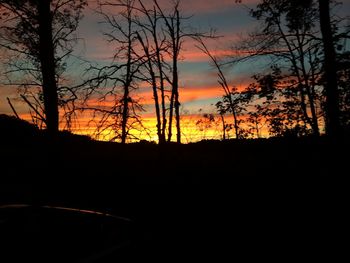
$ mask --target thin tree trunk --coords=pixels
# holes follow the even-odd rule
[[[303,88],[303,83],[302,78],[300,75],[299,69],[297,63],[297,58],[294,53],[290,43],[289,42],[285,33],[280,24],[279,22],[278,24],[278,28],[283,40],[285,43],[291,56],[291,59],[290,59],[299,83],[300,84],[300,100],[301,98],[300,104],[302,112],[304,116],[304,120],[305,125],[308,124],[312,127],[313,126],[312,121],[311,122],[309,115],[308,117],[307,106],[305,100],[305,94]]]
[[[174,54],[173,75],[174,75],[173,79],[173,83],[175,95],[175,114],[176,118],[177,138],[177,143],[181,143],[181,137],[180,116],[180,105],[179,96],[178,65],[178,58],[180,50],[180,17],[179,12],[180,11],[176,10],[176,40],[176,48]]]
[[[259,139],[260,138],[260,134],[259,123],[257,117],[255,119],[255,127],[257,134],[257,138]]]
[[[235,131],[236,139],[239,139],[239,129],[237,115],[234,109],[233,108],[232,112],[234,119],[234,123]]]
[[[180,104],[179,100],[178,83],[178,79],[177,62],[177,58],[174,64],[174,70],[173,75],[174,73],[173,81],[174,93],[175,111],[176,126],[177,136],[177,143],[181,143],[181,137],[180,118]]]
[[[128,133],[127,128],[127,124],[129,117],[129,105],[130,97],[129,99],[131,80],[131,61],[132,43],[131,22],[132,24],[131,17],[131,9],[132,8],[128,7],[128,41],[127,54],[127,58],[126,77],[124,87],[124,92],[122,100],[123,102],[122,120],[122,124],[121,129],[122,127],[121,143],[125,145]]]
[[[14,107],[10,99],[7,97],[7,99],[8,103],[11,108],[17,119],[21,119],[17,113],[17,112]]]
[[[158,141],[161,145],[164,142],[163,139],[161,127],[162,123],[161,124],[160,110],[158,94],[158,90],[156,77],[155,73],[153,69],[152,60],[151,56],[149,52],[148,44],[147,42],[147,47],[143,40],[141,36],[137,33],[139,41],[145,53],[146,58],[148,63],[149,71],[151,78],[152,85],[153,95],[155,106],[157,124],[156,125],[157,131]]]
[[[162,137],[161,123],[160,110],[158,94],[157,87],[157,83],[156,79],[155,74],[152,68],[150,57],[149,58],[149,62],[150,72],[152,80],[153,95],[154,99],[156,115],[157,123],[156,128],[157,126],[157,130],[158,140],[160,144],[164,143],[163,136]],[[149,57],[149,54],[148,55]]]
[[[158,41],[156,28],[154,28],[154,41],[156,46],[157,66],[159,71],[160,83],[161,106],[162,118],[161,134],[160,143],[164,143],[166,141],[165,136],[166,138],[166,125],[167,121],[166,116],[165,94],[164,75],[163,71],[163,67],[161,58],[160,49]]]
[[[325,59],[324,64],[326,83],[325,89],[326,91],[326,132],[329,137],[333,138],[337,138],[341,133],[340,129],[341,129],[339,117],[340,114],[339,109],[339,95],[337,79],[336,68],[336,53],[334,48],[332,28],[331,28],[329,0],[319,0],[320,22],[320,26],[321,28]]]
[[[222,121],[223,135],[222,136],[223,140],[226,140],[226,125],[225,121],[224,116],[223,114],[220,114],[221,120]]]
[[[59,122],[58,99],[56,76],[55,70],[56,66],[55,61],[53,40],[52,17],[50,6],[51,0],[47,0],[45,1],[37,1],[38,14],[39,28],[39,41],[40,49],[39,53],[43,85],[43,90],[44,102],[46,125],[48,132],[53,136],[57,135],[59,128]]]
[[[171,96],[170,100],[169,113],[168,136],[168,142],[170,142],[172,137],[172,123],[173,119],[174,105],[174,98],[175,94],[173,88],[172,89]]]
[[[299,30],[297,30],[297,37],[299,49],[300,56],[301,70],[303,75],[305,86],[306,94],[309,101],[310,108],[312,121],[311,126],[314,135],[318,137],[320,134],[318,125],[317,114],[316,114],[314,98],[310,88],[309,78],[307,72],[306,73],[305,60],[305,53],[303,49],[303,44],[300,38]]]
[[[121,143],[124,144],[126,143],[127,135],[127,126],[129,111],[129,85],[128,83],[124,86],[123,103],[122,122],[122,124],[121,129],[122,127]]]

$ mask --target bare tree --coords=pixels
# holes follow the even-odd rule
[[[165,23],[165,31],[169,38],[168,39],[170,47],[169,55],[171,56],[172,60],[172,77],[168,79],[172,87],[171,93],[170,104],[169,122],[168,131],[168,142],[170,142],[172,135],[172,126],[174,110],[175,110],[176,127],[177,135],[177,143],[181,143],[180,111],[179,90],[178,62],[181,49],[183,44],[182,40],[185,36],[182,32],[181,23],[184,18],[180,16],[179,6],[180,4],[180,0],[175,1],[171,13],[167,15],[164,13],[157,0],[154,0],[154,4],[156,5],[157,9]]]
[[[166,112],[166,100],[165,75],[164,68],[166,67],[163,54],[167,51],[169,47],[162,29],[161,18],[158,14],[154,5],[150,8],[147,8],[141,0],[137,0],[140,6],[138,10],[146,19],[146,21],[140,21],[139,19],[135,21],[140,28],[138,35],[138,38],[142,47],[147,63],[147,71],[150,76],[150,81],[153,91],[157,122],[157,131],[159,143],[164,143],[166,140],[167,117]],[[160,93],[158,96],[158,89]]]
[[[121,0],[116,2],[99,1],[99,8],[98,13],[104,18],[104,22],[110,30],[104,34],[110,44],[113,44],[116,51],[113,55],[113,60],[110,65],[101,67],[90,66],[89,72],[93,72],[94,76],[87,81],[88,87],[86,97],[88,106],[84,109],[94,111],[96,116],[100,117],[97,133],[99,135],[112,132],[115,134],[109,140],[120,140],[123,145],[134,136],[131,132],[131,130],[143,128],[139,112],[143,110],[138,100],[133,97],[132,93],[138,89],[138,84],[143,79],[139,69],[148,61],[143,57],[139,57],[135,49],[137,45],[140,35],[135,28],[134,6],[135,0]],[[89,99],[97,99],[102,105],[89,106]],[[111,105],[105,105],[109,101]],[[112,8],[113,12],[109,12]]]
[[[154,100],[156,118],[157,122],[156,126],[159,143],[165,143],[167,135],[167,142],[171,141],[173,129],[173,120],[175,115],[177,135],[177,143],[181,142],[179,87],[178,61],[179,61],[183,43],[186,38],[194,37],[202,34],[196,33],[183,22],[189,18],[181,16],[180,5],[180,1],[175,1],[173,5],[166,11],[160,5],[158,1],[154,0],[146,5],[142,0],[133,1],[132,8],[134,13],[133,20],[133,24],[138,44],[135,43],[136,48],[134,50],[135,54],[143,65],[140,72],[141,77],[139,79],[146,82],[151,86]],[[128,1],[119,1],[117,6],[127,8]]]
[[[209,57],[211,61],[217,72],[218,78],[218,82],[222,88],[224,92],[223,101],[219,102],[216,106],[220,115],[223,116],[227,112],[231,112],[234,120],[233,124],[236,138],[238,139],[240,137],[239,116],[238,118],[239,113],[243,111],[242,105],[245,101],[244,96],[238,92],[236,88],[230,88],[222,67],[223,67],[218,58],[210,52],[210,51],[207,47],[202,38],[198,37],[197,40],[199,44],[197,46],[201,51]],[[223,122],[225,127],[224,119]],[[224,127],[224,132],[226,129]],[[225,132],[224,135],[225,138]]]
[[[196,38],[200,37],[205,38],[214,38],[212,32],[208,34],[207,33],[199,32],[185,25],[185,21],[191,17],[186,17],[182,14],[180,6],[181,2],[180,0],[175,0],[169,13],[166,14],[160,6],[158,0],[153,0],[159,14],[165,25],[163,29],[167,38],[169,45],[168,53],[171,58],[171,77],[166,77],[171,86],[171,91],[169,115],[168,132],[168,143],[172,137],[172,125],[174,112],[175,112],[176,130],[176,139],[177,143],[181,143],[180,107],[179,84],[179,75],[178,64],[185,39],[186,38]]]

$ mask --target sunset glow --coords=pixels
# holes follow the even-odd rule
[[[181,114],[182,135],[184,142],[198,141],[204,139],[222,139],[222,126],[215,104],[226,94],[218,82],[218,75],[217,70],[208,56],[198,48],[198,43],[192,37],[182,39],[182,49],[179,55],[179,99]],[[212,55],[219,61],[223,59],[232,59],[249,51],[235,49],[235,44],[242,39],[242,35],[258,27],[260,25],[248,15],[249,8],[256,6],[258,0],[246,0],[241,5],[231,0],[212,1],[208,0],[194,0],[192,1],[181,1],[180,9],[183,15],[189,19],[185,22],[185,28],[206,33],[211,32],[214,28],[217,38],[206,40],[206,44]],[[105,34],[112,30],[106,23],[102,23],[103,17],[98,14],[96,1],[89,0],[89,6],[84,11],[84,17],[81,21],[77,30],[78,41],[72,56],[67,62],[63,84],[69,86],[81,85],[92,73],[88,70],[91,66],[96,68],[126,62],[122,60],[112,60],[117,48],[115,42],[108,42]],[[115,137],[115,130],[108,128],[102,132],[96,131],[102,114],[94,114],[93,108],[108,109],[115,105],[123,88],[106,83],[99,88],[100,95],[92,96],[86,99],[84,105],[75,105],[78,109],[69,128],[62,120],[60,126],[61,130],[70,128],[75,133],[88,135],[101,140],[110,140]],[[137,85],[137,89],[129,91],[133,99],[142,105],[143,109],[136,112],[142,122],[143,128],[137,126],[130,130],[131,141],[144,140],[157,141],[154,93],[150,84],[140,80]],[[27,87],[20,89],[16,82],[9,83],[5,76],[0,75],[0,113],[11,115],[15,114],[8,103],[10,102],[18,114],[24,119],[32,122],[33,109],[20,98],[19,94],[22,94]],[[255,74],[264,72],[265,61],[253,61],[249,64],[232,64],[222,68],[227,80],[229,88],[235,87],[239,91],[243,91],[254,81],[251,77]],[[216,117],[215,122],[204,130],[196,124],[203,118],[203,114],[212,114]],[[166,0],[158,0],[159,4],[166,12],[170,9],[172,1]],[[169,116],[169,97],[171,86],[168,81],[165,86],[167,102],[167,119]],[[114,14],[120,11],[120,7],[109,7],[108,14]],[[225,117],[228,125],[234,122],[230,113],[226,113]],[[171,63],[171,56],[168,52],[164,54],[163,60]],[[263,137],[269,136],[266,126],[261,132]],[[85,91],[78,90],[77,95],[84,99]],[[176,136],[175,119],[173,125],[173,140]],[[350,6],[350,1],[344,1],[344,10]],[[232,129],[227,133],[230,138],[235,137]],[[5,65],[1,65],[1,73],[6,71]],[[102,100],[100,94],[104,92],[108,92]],[[146,5],[152,5],[152,1],[145,1]],[[17,76],[16,81],[21,82],[21,76]],[[63,120],[64,113],[62,109],[60,115]],[[6,57],[6,53],[1,53],[0,57]],[[244,112],[240,118],[245,119]],[[118,90],[113,94],[112,89]],[[82,111],[83,106],[87,109]]]

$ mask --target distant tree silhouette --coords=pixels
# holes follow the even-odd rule
[[[209,130],[216,131],[218,126],[220,125],[220,120],[216,118],[215,114],[211,113],[204,113],[201,118],[197,119],[196,123],[195,121],[196,126],[202,134],[202,139],[207,139],[207,133]],[[225,128],[223,131],[223,140],[225,140],[226,139]]]
[[[225,114],[227,113],[227,109],[221,100],[215,104],[215,106],[220,117],[220,118],[222,125],[222,139],[225,140],[228,138],[229,138],[228,133],[232,128],[233,125],[232,124],[228,124],[225,119]]]
[[[9,79],[17,78],[17,74],[23,74],[30,78],[32,81],[19,83],[16,81],[11,80],[9,84],[23,86],[27,88],[31,86],[41,87],[39,94],[39,100],[35,99],[34,103],[39,103],[43,102],[44,121],[47,129],[51,135],[56,134],[59,128],[59,106],[63,106],[66,102],[64,99],[65,94],[70,93],[70,98],[75,97],[73,90],[67,87],[59,87],[59,78],[65,67],[64,60],[73,50],[71,43],[73,43],[72,33],[75,31],[82,16],[82,10],[86,4],[86,0],[49,0],[45,1],[33,0],[0,0],[0,7],[1,12],[0,19],[2,24],[0,27],[0,46],[6,49],[15,56],[9,62],[10,69],[7,73]]]
[[[249,117],[248,117],[246,122],[248,127],[248,133],[252,135],[254,138],[254,136],[259,139],[260,138],[262,137],[262,128],[264,127],[265,123],[263,117],[260,113],[259,111],[252,111],[247,113]]]

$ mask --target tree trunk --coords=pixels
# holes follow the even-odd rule
[[[121,143],[124,144],[126,143],[127,135],[127,124],[129,112],[129,86],[128,84],[124,86],[123,104],[122,121],[122,127]]]
[[[318,125],[318,121],[315,107],[315,103],[313,94],[311,91],[309,80],[309,76],[308,76],[305,64],[305,52],[303,48],[304,45],[303,45],[300,34],[299,35],[299,31],[297,28],[296,37],[297,35],[298,44],[298,48],[300,56],[301,69],[304,81],[305,88],[307,97],[309,101],[311,116],[312,121],[311,126],[314,136],[320,136],[319,128]]]
[[[156,124],[157,130],[158,140],[160,144],[164,143],[164,139],[163,139],[161,127],[162,123],[161,124],[160,109],[158,95],[157,87],[157,83],[154,71],[153,71],[151,63],[150,56],[148,55],[150,71],[152,80],[153,94],[154,98],[155,106],[156,113],[157,125]]]
[[[138,33],[138,38],[141,45],[144,51],[148,64],[149,69],[148,70],[151,77],[152,86],[154,102],[155,104],[156,118],[157,122],[156,124],[158,140],[159,144],[163,144],[165,142],[164,139],[162,132],[162,127],[161,129],[162,124],[161,120],[160,111],[159,99],[158,92],[157,81],[156,77],[155,72],[153,69],[152,59],[151,55],[149,51],[149,45],[147,40],[147,47],[141,36]]]
[[[173,82],[174,87],[174,91],[175,109],[176,129],[177,131],[177,143],[181,143],[181,137],[180,118],[180,104],[179,100],[178,81],[178,77],[177,66],[177,62],[176,60],[176,65],[174,68],[174,79],[173,77],[174,84]]]
[[[161,136],[159,140],[160,143],[165,143],[166,141],[166,121],[167,123],[166,116],[165,96],[164,79],[163,72],[163,68],[161,59],[160,50],[158,43],[158,40],[155,32],[154,36],[154,40],[156,44],[157,64],[157,65],[159,72],[160,82],[161,102],[161,106],[162,118],[160,122],[161,122]]]
[[[319,0],[320,22],[322,37],[324,48],[324,53],[325,57],[324,66],[326,82],[325,91],[326,89],[326,132],[329,137],[333,138],[337,138],[340,134],[339,107],[339,99],[337,79],[336,68],[336,53],[334,47],[333,39],[333,35],[331,27],[330,14],[329,0]]]
[[[161,133],[160,143],[165,143],[166,141],[166,125],[167,121],[166,116],[165,95],[164,77],[162,61],[161,54],[161,47],[160,49],[158,40],[156,22],[155,23],[153,29],[153,39],[155,43],[156,49],[156,53],[157,65],[159,73],[160,83],[161,103],[162,120]],[[156,21],[157,20],[156,16],[156,12],[154,9],[155,16],[154,20]]]
[[[221,119],[222,123],[223,132],[222,137],[223,140],[226,140],[226,125],[225,121],[224,116],[223,114],[220,114]]]
[[[132,23],[131,18],[131,7],[128,6],[128,35],[127,58],[126,73],[124,87],[124,92],[122,100],[123,105],[122,116],[122,124],[121,129],[122,127],[121,143],[124,144],[126,143],[127,135],[128,135],[127,126],[128,121],[129,117],[129,104],[130,100],[131,100],[129,96],[130,94],[130,87],[132,80],[131,66],[132,60],[132,31],[131,27]]]
[[[58,99],[56,76],[55,69],[56,69],[53,40],[52,17],[50,6],[51,0],[43,1],[38,0],[37,3],[38,14],[39,28],[39,41],[40,49],[39,54],[41,67],[43,90],[44,104],[46,124],[47,129],[49,133],[54,136],[58,133],[59,127],[59,122]]]
[[[169,112],[170,110],[169,114],[168,135],[168,142],[170,142],[172,137],[172,123],[173,119],[174,105],[174,99],[175,95],[173,87],[172,89],[170,101]]]
[[[180,11],[176,10],[176,48],[174,54],[174,59],[173,72],[174,78],[173,76],[173,81],[175,96],[175,114],[176,118],[177,138],[177,143],[181,144],[181,138],[180,117],[180,106],[179,95],[179,91],[178,62],[178,58],[180,50],[180,29],[180,17],[179,12]]]

